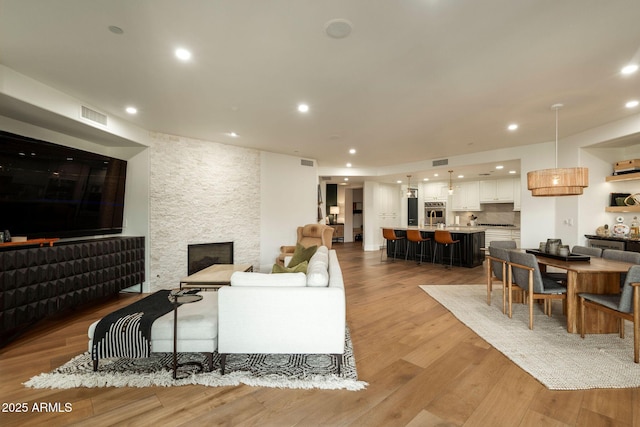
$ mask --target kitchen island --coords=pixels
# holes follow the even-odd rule
[[[486,227],[454,226],[444,227],[444,230],[451,232],[453,240],[459,240],[461,260],[457,259],[457,248],[454,248],[454,257],[453,264],[456,265],[460,262],[461,266],[470,268],[482,265],[484,260],[485,234]],[[406,238],[397,241],[397,258],[404,259],[407,248],[406,230],[411,229],[416,229],[420,231],[423,237],[432,239],[426,243],[431,245],[431,255],[435,247],[434,236],[437,227],[426,227],[393,227],[397,237],[401,236]],[[421,254],[415,250],[416,245],[410,243],[407,259],[418,261]],[[387,256],[391,258],[394,256],[393,243],[387,246]],[[448,264],[448,250],[444,250],[444,256]],[[425,256],[429,256],[429,251],[425,248]]]

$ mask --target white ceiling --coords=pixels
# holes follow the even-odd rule
[[[640,73],[624,78],[618,72],[627,63],[640,61],[640,0],[396,0],[268,0],[0,0],[0,63],[81,100],[110,115],[119,116],[145,129],[316,159],[321,167],[375,168],[553,140],[555,136],[553,105],[561,101],[560,134],[570,135],[638,113],[623,106],[630,99],[640,99]],[[345,39],[332,39],[324,32],[326,22],[338,18],[352,22],[352,33]],[[179,46],[192,50],[193,60],[183,64],[172,53]],[[302,115],[295,110],[299,101],[310,104],[310,112]],[[123,108],[134,104],[140,112],[128,117]],[[505,130],[512,121],[521,125],[516,133]],[[118,36],[107,29],[112,24],[125,30]],[[232,131],[240,135],[237,139],[226,134]]]

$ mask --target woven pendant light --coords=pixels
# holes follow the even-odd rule
[[[583,189],[588,187],[588,168],[579,167],[571,168],[558,168],[558,110],[564,105],[560,104],[554,104],[551,108],[555,110],[556,116],[555,164],[556,168],[533,171],[527,173],[527,185],[533,197],[571,196],[583,194]]]

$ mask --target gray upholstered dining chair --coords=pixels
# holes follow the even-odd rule
[[[581,245],[576,245],[572,247],[571,253],[590,256],[591,257],[602,257],[602,252],[604,251],[600,248],[580,246]]]
[[[603,311],[618,318],[620,323],[619,326],[619,336],[624,339],[624,321],[628,320],[634,323],[634,363],[640,363],[640,265],[630,267],[626,275],[626,278],[622,290],[620,294],[601,294],[579,293],[580,301],[581,328],[580,332],[583,339],[585,335],[586,318],[585,313],[587,308]]]
[[[566,303],[566,288],[554,280],[541,273],[536,258],[533,254],[515,251],[509,251],[509,275],[507,279],[508,289],[508,312],[510,319],[512,316],[512,286],[513,284],[525,291],[528,297],[529,313],[529,329],[533,329],[533,308],[534,300],[542,299],[544,302],[544,313],[551,317],[552,312],[552,301],[555,299],[563,299],[563,309]]]
[[[517,247],[516,241],[512,240],[504,240],[502,241],[491,241],[489,247],[493,247],[505,249],[516,249]]]
[[[640,253],[636,252],[627,251],[612,249],[605,249],[602,254],[602,258],[618,261],[631,263],[636,264],[640,264]],[[626,274],[627,273],[622,273],[620,276],[620,283],[621,289],[624,285]]]
[[[636,252],[618,250],[614,249],[605,249],[602,253],[602,258],[608,259],[636,264],[640,264],[640,253]]]
[[[491,245],[489,247],[489,256],[486,257],[488,262],[487,275],[487,304],[491,305],[492,286],[494,282],[499,282],[502,284],[503,302],[503,313],[506,313],[507,265],[509,261],[509,250]]]

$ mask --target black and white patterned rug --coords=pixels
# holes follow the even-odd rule
[[[179,353],[179,363],[200,362],[206,371],[202,372],[192,366],[185,366],[179,373],[185,378],[173,380],[172,373],[173,353],[152,353],[151,357],[135,359],[117,358],[100,360],[99,370],[94,373],[90,352],[83,353],[49,373],[44,373],[34,377],[24,383],[27,387],[63,389],[82,387],[125,387],[180,386],[194,384],[216,387],[244,384],[251,386],[304,389],[334,389],[363,390],[368,384],[358,380],[350,335],[347,329],[345,336],[345,352],[342,356],[341,371],[339,375],[335,356],[320,354],[236,354],[227,356],[225,375],[220,375],[220,356],[215,352],[213,359],[213,371],[208,372],[206,357],[200,353]]]

